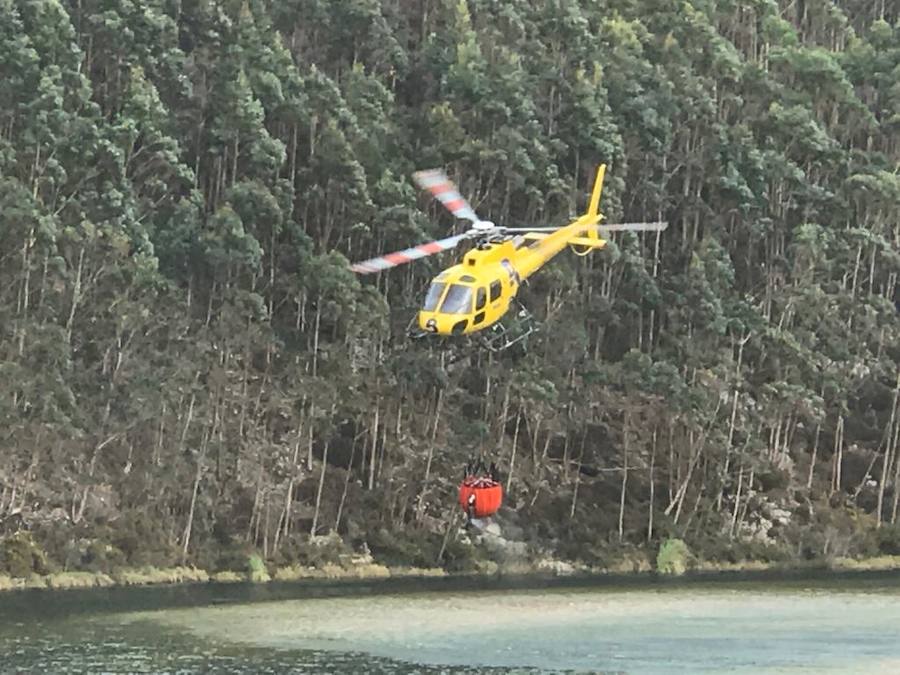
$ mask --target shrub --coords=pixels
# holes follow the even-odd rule
[[[260,556],[256,554],[251,554],[247,560],[247,571],[248,579],[252,582],[266,582],[270,581],[270,577],[264,562]]]
[[[100,541],[96,540],[89,544],[81,557],[81,567],[88,572],[95,572],[108,573],[114,569],[123,566],[126,558],[123,552],[116,547]]]
[[[662,574],[678,576],[683,574],[692,564],[692,555],[687,545],[680,539],[666,539],[661,546],[657,558],[657,571]]]
[[[45,553],[33,540],[29,532],[20,532],[5,539],[0,546],[0,570],[4,571],[13,577],[27,578],[34,573],[41,574],[47,574],[49,569]]]
[[[891,555],[900,555],[900,524],[885,525],[876,532],[877,543],[878,549],[881,553]]]
[[[311,540],[306,535],[293,535],[288,539],[284,541],[277,554],[273,557],[272,562],[279,566],[322,567],[327,564],[339,564],[343,557],[353,553],[352,549],[337,535],[322,536]]]

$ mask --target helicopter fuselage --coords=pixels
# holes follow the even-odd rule
[[[433,280],[418,318],[418,327],[423,331],[440,335],[466,335],[482,330],[496,323],[505,315],[520,286],[521,278],[513,262],[517,254],[516,245],[521,242],[511,240],[483,243],[466,253],[462,262],[443,271]]]

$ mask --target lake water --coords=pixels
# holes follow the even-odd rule
[[[637,673],[763,672],[768,673],[900,673],[900,574],[807,579],[711,582],[534,580],[468,581],[464,580],[404,581],[342,585],[281,584],[224,586],[218,585],[79,591],[26,591],[0,595],[0,673],[327,673],[552,672]]]

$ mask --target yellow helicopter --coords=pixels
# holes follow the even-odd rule
[[[539,228],[507,228],[480,219],[443,171],[436,169],[417,172],[413,175],[415,182],[434,196],[457,218],[471,221],[471,228],[459,235],[431,242],[354,264],[351,269],[358,274],[374,273],[453,248],[466,239],[475,239],[477,245],[465,254],[462,262],[443,271],[433,279],[417,318],[417,336],[431,335],[452,336],[473,334],[490,328],[493,335],[485,344],[492,350],[501,351],[526,338],[535,329],[531,315],[519,304],[519,335],[509,338],[510,331],[500,322],[514,304],[521,284],[567,246],[584,256],[593,249],[602,249],[608,242],[599,235],[614,231],[662,231],[668,226],[666,222],[644,223],[599,224],[603,218],[599,208],[606,167],[603,163],[598,168],[587,212],[566,226]]]

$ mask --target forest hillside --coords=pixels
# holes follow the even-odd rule
[[[886,0],[144,0],[0,0],[0,537],[0,573],[182,565],[231,570],[252,553],[272,566],[322,562],[322,534],[341,552],[369,550],[379,563],[469,569],[488,554],[459,534],[455,491],[467,458],[480,453],[500,466],[508,493],[499,522],[533,553],[604,567],[631,556],[655,558],[661,542],[676,537],[704,561],[810,561],[900,553],[900,294],[900,7]],[[434,274],[456,260],[452,252],[367,278],[353,275],[348,263],[458,232],[460,225],[411,182],[414,170],[443,167],[483,217],[504,225],[556,226],[584,210],[594,170],[608,163],[603,209],[609,221],[668,220],[666,232],[616,235],[606,250],[580,258],[566,251],[532,279],[521,299],[544,324],[523,351],[473,352],[451,365],[440,343],[408,340],[404,332]]]

